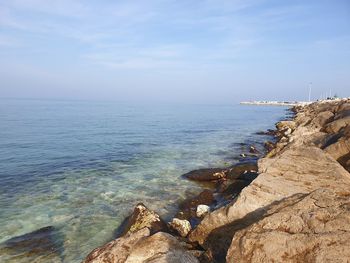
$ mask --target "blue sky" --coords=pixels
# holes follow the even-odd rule
[[[125,101],[163,101],[207,103],[227,103],[250,99],[277,99],[281,100],[306,99],[308,94],[308,82],[313,82],[313,97],[317,99],[331,89],[341,96],[350,96],[350,0],[273,1],[255,0],[214,0],[192,1],[158,0],[137,1],[47,0],[0,0],[0,97],[118,100]]]

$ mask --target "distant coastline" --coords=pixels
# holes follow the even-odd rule
[[[260,105],[265,106],[263,105],[276,106],[305,106],[311,104],[315,102],[320,102],[322,103],[336,101],[340,101],[343,99],[341,98],[337,98],[333,97],[335,98],[330,98],[322,100],[312,101],[244,101],[240,102],[240,104],[245,105]],[[345,100],[350,98],[342,98],[345,99]]]
[[[280,106],[289,106],[306,105],[311,103],[313,102],[307,102],[289,101],[242,101],[244,102],[240,102],[240,104],[245,105],[263,105]]]

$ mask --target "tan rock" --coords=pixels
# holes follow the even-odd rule
[[[149,236],[151,231],[147,228],[144,228],[140,230],[132,233],[130,233],[125,236],[112,241],[100,247],[93,250],[86,258],[82,263],[120,263],[125,262],[134,246],[141,240]]]
[[[319,189],[307,195],[301,194],[297,194],[285,199],[278,203],[270,206],[262,217],[258,221],[247,228],[236,232],[226,258],[226,262],[347,262],[350,258],[350,192],[339,192],[323,189]]]
[[[316,126],[314,127],[322,128],[322,127],[333,119],[334,115],[331,111],[326,111],[319,113],[312,121],[312,125]]]
[[[296,123],[293,121],[281,121],[276,124],[276,128],[279,130],[284,130],[290,128],[292,130],[294,130],[296,127]]]
[[[203,204],[199,205],[198,204],[196,211],[196,216],[200,218],[201,217],[205,215],[210,212],[210,207],[206,205],[201,205]]]
[[[243,218],[252,212],[259,214],[269,205],[274,202],[298,193],[308,193],[322,187],[344,191],[350,187],[350,175],[342,166],[331,157],[320,149],[312,146],[308,147],[297,146],[288,148],[281,154],[277,155],[273,158],[264,158],[259,161],[259,168],[260,174],[248,187],[244,188],[237,199],[228,205],[208,214],[194,230],[190,233],[189,237],[190,241],[196,241],[203,245],[209,235],[213,230]]]
[[[148,209],[144,204],[140,203],[135,206],[133,213],[125,220],[125,221],[122,225],[121,229],[119,229],[120,234],[119,235],[119,236],[123,236],[137,231],[146,227],[149,228],[152,234],[157,232],[160,231],[166,230],[167,227],[166,224],[160,217],[157,213],[153,211]]]
[[[173,218],[173,219],[169,224],[169,226],[177,232],[177,233],[181,235],[179,236],[186,237],[191,230],[191,225],[189,221],[184,219],[184,220],[179,219],[177,218]]]
[[[348,125],[350,125],[350,116],[343,118],[335,120],[336,121],[331,122],[324,127],[324,131],[328,133],[337,133],[343,128]]]
[[[199,262],[197,258],[187,251],[185,249],[184,245],[180,243],[177,239],[169,234],[163,232],[159,232],[145,239],[137,244],[132,251],[125,262],[128,263],[178,263],[197,263]]]

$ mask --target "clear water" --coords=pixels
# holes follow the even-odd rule
[[[273,127],[274,123],[284,115],[285,108],[275,107],[228,105],[217,106],[199,105],[137,105],[109,102],[47,101],[33,100],[0,100],[0,243],[13,237],[25,234],[46,226],[54,226],[57,230],[56,241],[60,252],[49,258],[33,255],[31,259],[37,262],[79,262],[94,248],[112,239],[116,229],[135,204],[141,201],[167,218],[173,214],[179,201],[190,195],[200,192],[200,186],[179,177],[185,172],[198,168],[229,165],[234,162],[234,158],[240,151],[236,144],[245,141],[261,141],[267,138],[253,134],[257,131]],[[28,258],[17,257],[16,251],[11,255],[0,255],[0,262],[29,262]]]

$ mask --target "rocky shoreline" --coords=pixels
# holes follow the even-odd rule
[[[253,158],[228,168],[219,168],[195,170],[184,175],[186,179],[198,181],[210,187],[197,196],[183,202],[179,207],[179,211],[172,221],[168,223],[164,222],[156,212],[150,210],[142,204],[138,204],[131,215],[126,219],[120,228],[116,239],[92,251],[85,259],[84,263],[99,262],[277,262],[347,262],[350,258],[350,160],[350,98],[336,101],[318,102],[308,105],[292,107],[293,119],[276,123],[277,130],[266,132],[275,137],[275,141],[266,142],[267,154],[256,163]],[[245,155],[260,156],[253,145]]]

